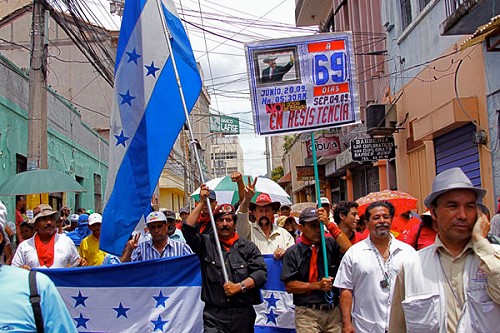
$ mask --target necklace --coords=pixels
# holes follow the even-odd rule
[[[392,255],[390,251],[390,247],[392,240],[392,238],[390,238],[389,243],[387,248],[388,254],[387,260],[384,263],[384,265],[382,265],[382,261],[380,257],[385,260],[385,258],[374,245],[372,241],[370,239],[370,244],[373,252],[376,257],[380,270],[382,274],[382,280],[380,281],[380,285],[382,289],[389,288],[390,284],[391,277],[390,268],[390,262],[392,258]]]
[[[382,280],[380,282],[380,286],[382,289],[387,291],[386,312],[385,328],[385,332],[387,332],[388,322],[389,318],[388,317],[392,299],[390,284],[392,276],[391,271],[391,261],[393,253],[391,253],[390,248],[392,241],[392,237],[391,237],[387,248],[388,253],[388,257],[383,266],[380,258],[382,255],[374,245],[370,238],[371,249],[374,253],[377,259],[378,264],[383,276]]]

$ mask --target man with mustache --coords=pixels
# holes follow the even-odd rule
[[[417,252],[413,260],[404,264],[397,278],[391,311],[390,332],[437,332],[441,333],[488,332],[499,332],[500,323],[500,246],[489,243],[486,238],[491,224],[478,207],[480,202],[486,194],[486,190],[474,186],[471,181],[460,168],[451,168],[437,175],[432,183],[432,192],[425,198],[424,203],[428,207],[437,227],[438,234],[433,244]]]
[[[57,233],[56,222],[56,215],[58,212],[53,210],[52,207],[46,204],[39,205],[40,211],[29,223],[33,225],[36,231],[35,235],[31,238],[21,243],[18,247],[12,261],[12,265],[27,269],[38,268],[64,268],[70,266],[86,266],[87,262],[79,256],[77,249],[71,239],[64,235]]]
[[[169,239],[168,233],[167,218],[161,211],[153,211],[146,217],[146,224],[149,230],[150,238],[144,240],[143,242],[139,243],[140,234],[136,234],[132,239],[127,242],[126,246],[121,258],[121,262],[135,262],[162,258],[187,255],[193,253],[190,247],[185,243],[175,240]]]
[[[228,282],[223,281],[222,266],[214,234],[207,235],[197,231],[196,223],[197,219],[190,215],[183,225],[182,230],[187,242],[200,259],[202,275],[202,284],[201,299],[206,303],[203,313],[204,333],[253,333],[256,315],[253,305],[262,303],[260,291],[267,279],[267,271],[265,262],[258,248],[249,240],[241,239],[235,231],[237,217],[234,207],[229,204],[221,204],[214,209],[213,214],[216,225],[216,230],[222,250],[223,260],[228,276]],[[203,203],[209,195],[209,189],[203,184],[200,190],[200,199]]]
[[[169,239],[170,239],[186,243],[186,242],[181,230],[176,227],[176,224],[177,220],[176,215],[174,211],[169,209],[161,209],[161,210],[164,214],[166,216],[167,222],[167,232]]]
[[[243,199],[239,208],[239,216],[240,222],[237,226],[237,231],[240,237],[250,240],[257,245],[262,254],[274,254],[275,259],[280,259],[288,248],[295,244],[294,239],[289,232],[274,223],[274,215],[279,209],[281,205],[279,201],[272,201],[271,197],[266,193],[260,193],[252,203],[251,200],[255,193],[255,187],[257,180],[256,176],[253,183],[249,181],[245,187],[241,173],[237,172],[232,172],[231,177],[232,181],[238,183],[238,188],[244,192]],[[253,212],[256,222],[250,222],[248,214],[249,209]],[[260,219],[265,216],[268,219]]]
[[[389,315],[396,276],[403,262],[410,259],[414,255],[415,251],[412,247],[396,239],[391,235],[390,230],[395,211],[394,207],[390,202],[378,201],[370,204],[365,211],[366,226],[369,231],[369,238],[355,244],[347,251],[342,259],[337,275],[334,282],[334,286],[341,289],[340,296],[340,309],[342,316],[342,333],[385,333],[389,328]]]
[[[55,286],[47,276],[37,271],[34,280],[39,298],[38,306],[29,302],[36,299],[30,297],[30,276],[36,272],[28,272],[26,270],[6,265],[0,264],[0,309],[0,330],[14,332],[61,332],[76,333],[77,331],[73,320]],[[1,222],[0,225],[0,256],[3,256],[3,246],[5,246],[5,239]],[[35,319],[34,310],[36,307],[41,313],[40,320]]]

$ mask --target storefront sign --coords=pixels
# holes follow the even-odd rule
[[[314,167],[312,166],[296,166],[297,180],[298,181],[306,181],[315,180],[314,171]],[[320,180],[321,181],[325,180],[324,179],[324,165],[318,165],[318,172]]]
[[[354,139],[350,141],[351,152],[353,160],[362,162],[375,161],[382,159],[390,159],[395,158],[395,145],[394,138],[392,137],[370,138],[366,138]]]
[[[237,118],[225,116],[217,116],[211,115],[209,119],[210,127],[210,133],[218,132],[216,133],[235,134],[240,134],[239,119]]]
[[[341,153],[340,140],[338,136],[323,136],[315,139],[316,152],[316,156],[319,157],[327,156],[332,158]],[[306,141],[307,153],[307,157],[312,157],[312,147],[311,140]]]
[[[245,44],[252,104],[254,115],[256,133],[262,135],[271,135],[335,127],[350,124],[359,121],[359,108],[356,82],[352,36],[351,32],[338,32],[336,33],[324,33],[316,35],[254,42]]]

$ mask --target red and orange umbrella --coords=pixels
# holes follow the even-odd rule
[[[385,190],[378,192],[373,192],[355,201],[359,204],[358,210],[359,216],[365,213],[366,209],[370,203],[378,201],[388,201],[392,203],[396,210],[391,229],[397,238],[404,235],[404,232],[410,229],[412,225],[419,222],[419,220],[415,218],[408,220],[400,216],[400,214],[412,210],[416,210],[418,199],[403,191],[391,190]]]
[[[359,206],[358,208],[358,212],[361,216],[363,214],[370,203],[378,201],[388,201],[392,203],[396,209],[396,214],[400,214],[417,208],[417,203],[418,199],[405,192],[401,191],[393,190],[385,190],[378,192],[373,192],[367,195],[356,200]]]

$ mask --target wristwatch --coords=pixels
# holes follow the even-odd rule
[[[247,288],[244,282],[242,282],[244,281],[240,282],[241,288],[241,292],[244,293],[247,291]]]

